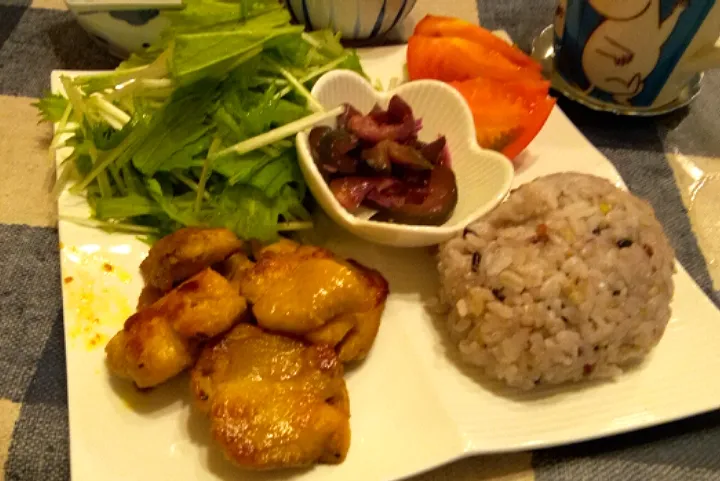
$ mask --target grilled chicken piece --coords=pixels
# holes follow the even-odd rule
[[[335,319],[334,323],[342,320],[347,323],[348,318],[352,320],[353,326],[345,336],[335,338],[341,340],[337,343],[329,343],[335,346],[341,361],[347,362],[365,359],[377,335],[389,290],[387,282],[380,273],[353,261],[349,261],[363,276],[368,285],[368,295],[375,305],[366,311],[352,313]],[[312,338],[318,332],[311,332],[305,336],[313,342]]]
[[[230,283],[219,274],[210,269],[205,269],[173,290],[150,306],[139,311],[126,321],[123,329],[110,340],[106,347],[108,367],[115,375],[132,380],[140,389],[155,386],[175,376],[193,363],[197,354],[199,342],[214,337],[227,331],[240,319],[247,309],[247,302]]]
[[[164,314],[150,307],[135,314],[126,321],[123,330],[119,331],[108,343],[105,348],[109,370],[115,375],[121,378],[132,380],[138,388],[150,388],[165,382],[181,372],[192,364],[198,353],[198,342],[183,337],[173,329]]]
[[[257,255],[256,264],[246,272],[241,281],[241,292],[253,305],[253,314],[261,327],[278,332],[301,336],[312,342],[329,344],[337,349],[341,359],[345,362],[363,359],[367,354],[376,336],[388,293],[388,285],[384,278],[377,272],[352,261],[343,261],[327,250],[312,246],[302,246],[291,241],[285,240],[262,249]]]
[[[221,264],[219,265],[217,270],[239,291],[241,285],[245,277],[255,264],[244,253],[239,252],[232,255]]]
[[[165,293],[159,289],[155,287],[150,285],[143,286],[143,288],[139,296],[137,304],[136,310],[141,310],[153,304],[163,297]]]
[[[379,330],[381,318],[385,307],[384,301],[372,309],[365,312],[347,315],[352,318],[354,323],[353,327],[345,337],[339,338],[340,340],[335,346],[340,359],[344,362],[349,362],[361,360],[365,358],[373,344]]]
[[[242,293],[252,303],[257,303],[267,292],[273,290],[279,280],[288,278],[298,266],[309,260],[316,259],[334,259],[333,254],[328,250],[312,246],[302,246],[290,240],[284,239],[260,250],[254,254],[256,262],[252,269],[248,271],[241,285]]]
[[[228,459],[242,467],[252,469],[267,469],[306,466],[317,462],[335,464],[343,461],[349,448],[350,436],[348,395],[343,377],[343,368],[332,348],[325,345],[307,345],[298,340],[268,333],[250,324],[241,324],[232,329],[225,337],[206,346],[191,373],[191,386],[198,408],[210,417],[212,437],[221,447]]]
[[[297,334],[304,334],[322,326],[337,316],[358,311],[364,311],[372,307],[368,302],[363,280],[356,272],[333,259],[313,259],[298,264],[288,275],[276,280],[271,287],[255,300],[253,311],[260,326],[275,331]],[[282,265],[279,270],[285,270]]]
[[[243,244],[232,231],[222,228],[200,228],[190,227],[181,229],[157,241],[152,247],[147,256],[140,265],[140,269],[146,284],[157,288],[164,292],[170,290],[175,283],[189,278],[204,269],[222,261],[242,248]]]

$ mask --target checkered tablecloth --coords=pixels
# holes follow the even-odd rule
[[[62,333],[62,313],[55,203],[49,194],[55,172],[46,151],[51,135],[49,126],[37,124],[37,114],[31,105],[49,86],[49,76],[52,69],[112,69],[117,62],[89,40],[59,0],[0,0],[0,233],[0,466],[0,481],[52,481],[69,479],[69,465],[65,363]],[[563,100],[559,104],[590,140],[616,165],[632,191],[651,201],[676,250],[679,259],[706,293],[718,304],[720,297],[713,289],[711,275],[720,279],[720,72],[706,75],[702,94],[691,108],[657,120],[620,119],[590,112]],[[628,435],[539,452],[473,458],[461,461],[415,478],[424,481],[446,480],[469,481],[492,480],[623,481],[628,480],[697,481],[720,480],[720,412]],[[412,28],[412,22],[429,12],[458,16],[496,28],[504,28],[527,50],[533,37],[552,20],[554,0],[420,0],[404,32]]]

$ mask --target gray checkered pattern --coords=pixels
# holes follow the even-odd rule
[[[66,385],[57,236],[53,229],[0,225],[0,397],[23,403],[15,428],[4,476],[11,481],[49,481],[69,479]],[[620,120],[589,111],[564,101],[559,104],[582,131],[615,164],[632,191],[650,200],[667,231],[683,265],[716,304],[720,297],[713,289],[665,155],[668,140],[688,154],[719,156],[720,142],[716,139],[720,108],[720,73],[708,74],[703,94],[692,108],[658,120]],[[671,481],[720,479],[720,413],[710,414],[637,433],[535,453],[533,462],[538,480],[577,481],[663,480]],[[0,95],[40,96],[48,87],[51,69],[110,69],[117,63],[92,43],[67,12],[29,8],[29,0],[0,0]],[[479,14],[489,28],[503,27],[527,49],[532,39],[552,19],[553,0],[479,1]]]

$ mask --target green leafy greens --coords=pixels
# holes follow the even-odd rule
[[[298,165],[292,135],[338,112],[328,112],[308,93],[315,80],[331,69],[349,69],[363,73],[356,53],[343,49],[338,36],[328,31],[305,33],[301,26],[291,25],[289,12],[275,0],[186,0],[184,9],[164,12],[171,25],[158,44],[128,58],[114,71],[62,79],[64,95],[48,94],[36,104],[42,119],[56,124],[56,135],[50,147],[51,154],[64,145],[74,149],[64,163],[59,182],[75,179],[71,192],[86,195],[95,217],[83,223],[120,231],[159,237],[185,225],[226,226],[245,239],[272,240],[280,231],[309,227],[310,217],[305,207],[306,187]]]

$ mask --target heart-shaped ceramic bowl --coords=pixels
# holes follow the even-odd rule
[[[308,141],[308,131],[297,134],[297,147],[301,168],[310,190],[324,211],[337,223],[356,235],[372,242],[401,247],[419,247],[441,243],[461,231],[470,223],[488,212],[504,199],[510,189],[514,174],[512,162],[500,153],[480,148],[476,142],[472,114],[461,95],[453,88],[441,82],[430,80],[415,81],[404,84],[389,92],[378,92],[362,76],[350,71],[339,70],[327,73],[319,79],[312,90],[313,96],[328,110],[347,103],[366,114],[376,103],[385,108],[391,97],[397,94],[410,105],[416,117],[422,119],[422,128],[418,134],[421,141],[431,141],[445,134],[451,158],[451,166],[455,174],[458,188],[458,202],[451,218],[441,226],[406,225],[368,220],[352,215],[337,201],[313,160]],[[335,118],[325,123],[334,128]]]

